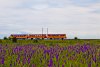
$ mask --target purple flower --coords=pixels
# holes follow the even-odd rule
[[[64,60],[64,63],[66,63],[66,60]]]
[[[25,57],[22,61],[23,64],[26,64],[27,60]]]
[[[96,57],[94,57],[92,58],[95,63],[96,63]]]
[[[28,65],[30,62],[31,58],[28,58]]]
[[[10,67],[12,67],[12,64],[10,64]]]
[[[58,61],[58,59],[59,55],[57,53],[56,57],[56,61]]]
[[[1,63],[4,64],[4,59],[3,57]]]
[[[48,51],[44,50],[44,54],[46,54],[46,52]]]
[[[50,58],[48,67],[52,67],[53,66],[53,62],[52,58]]]
[[[88,67],[91,67],[91,60],[88,64]]]
[[[64,67],[64,64],[61,66]]]
[[[20,55],[18,53],[18,56],[16,60],[16,62],[20,61]]]
[[[32,64],[32,67],[36,67],[35,64]]]

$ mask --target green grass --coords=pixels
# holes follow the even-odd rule
[[[0,44],[7,45],[5,44],[13,45],[11,44],[21,45],[34,44],[41,44],[50,45],[61,44],[61,46],[65,45],[63,46],[67,45],[71,45],[80,44],[84,44],[88,43],[92,45],[93,45],[97,44],[95,45],[100,44],[100,39],[96,40],[83,40],[79,39],[81,40],[38,40],[38,42],[35,42],[35,40],[17,40],[17,43],[14,43],[10,40],[0,40]]]
[[[38,42],[37,42],[33,40],[18,40],[17,43],[14,43],[10,40],[0,40],[0,44],[2,44],[2,45],[0,49],[1,49],[7,52],[4,52],[0,51],[0,55],[1,57],[5,57],[5,61],[4,63],[6,64],[2,65],[1,63],[0,67],[10,67],[10,64],[12,64],[12,67],[27,67],[32,66],[33,63],[34,65],[35,63],[36,67],[47,67],[48,61],[50,58],[50,56],[47,52],[46,54],[46,58],[44,58],[44,50],[49,50],[51,46],[53,48],[56,50],[56,53],[59,53],[59,59],[57,62],[56,55],[52,55],[55,57],[52,58],[53,62],[53,65],[54,63],[55,67],[57,67],[59,66],[57,65],[61,65],[58,67],[61,67],[62,67],[63,63],[65,66],[66,67],[88,67],[88,65],[87,65],[90,60],[91,60],[91,56],[92,56],[90,52],[89,57],[88,59],[87,56],[88,55],[85,55],[87,54],[88,54],[89,50],[86,52],[88,53],[84,54],[86,53],[79,52],[81,53],[75,53],[75,51],[71,51],[71,52],[67,50],[61,50],[59,49],[69,45],[74,45],[78,44],[81,45],[90,43],[88,44],[90,45],[96,46],[95,47],[90,46],[95,49],[96,48],[97,48],[96,50],[97,53],[95,53],[95,51],[93,55],[98,55],[97,52],[98,54],[100,51],[100,49],[96,47],[98,45],[100,45],[100,40],[38,40]],[[30,57],[28,56],[26,56],[24,54],[25,50],[29,52],[26,52],[27,55],[30,51],[27,47],[28,45],[29,47],[29,44],[34,45],[46,45],[48,46],[44,47],[45,49],[42,48],[37,46],[32,46],[32,49],[30,48],[32,52],[32,50],[36,50],[35,54],[34,52],[33,54],[29,65],[27,62],[23,65],[22,63],[24,59],[25,56],[26,58],[26,59]],[[23,45],[27,45],[27,46],[23,46],[24,48],[18,52],[18,54],[16,52],[14,54],[12,51],[14,47],[15,50],[15,47],[21,47]],[[96,63],[92,60],[92,67],[96,67]],[[17,61],[15,60],[19,57],[17,56],[20,55],[20,59],[18,63],[18,61],[16,62]],[[74,57],[76,59],[74,60],[70,60],[70,57]],[[99,61],[100,63],[100,60],[98,60],[97,63],[99,64],[98,67],[100,66]],[[59,48],[56,46],[54,45],[58,45],[60,46]],[[95,56],[98,58],[99,58],[99,56]],[[16,64],[16,66],[14,66],[15,62]],[[68,54],[67,58],[66,55],[66,54]],[[84,58],[84,55],[87,57]],[[63,62],[66,60],[66,63]],[[59,50],[62,52],[57,51]],[[75,56],[73,55],[76,54]],[[47,49],[48,47],[49,49]],[[42,60],[42,62],[40,61]],[[81,62],[82,60],[82,64]],[[41,60],[40,59],[41,57]]]

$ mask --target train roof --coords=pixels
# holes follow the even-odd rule
[[[29,35],[27,34],[10,34],[13,35]]]
[[[50,35],[67,35],[65,34],[47,34]]]
[[[31,35],[47,35],[45,34],[28,34]]]
[[[14,36],[21,35],[47,35],[45,34],[10,34]],[[46,34],[49,35],[67,35],[65,34]]]

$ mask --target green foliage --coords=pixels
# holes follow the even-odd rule
[[[17,39],[18,38],[14,37],[12,38],[12,42],[17,43]]]
[[[8,38],[6,36],[2,39],[7,40]]]
[[[71,50],[71,51],[69,51],[67,49],[62,49],[64,47],[68,46],[68,44],[70,45],[70,44],[74,44],[75,43],[77,44],[79,41],[80,43],[82,42],[84,43],[88,41],[84,41],[84,40],[78,40],[77,42],[76,40],[67,40],[62,42],[62,41],[57,41],[57,40],[55,41],[55,40],[49,41],[49,40],[47,41],[46,40],[41,40],[40,41],[38,40],[38,43],[43,43],[46,42],[46,44],[45,45],[50,45],[50,46],[42,46],[41,44],[38,46],[36,45],[33,46],[34,43],[33,43],[33,40],[18,40],[18,42],[17,43],[22,43],[22,44],[19,44],[19,45],[14,45],[14,44],[12,45],[10,44],[6,46],[2,44],[2,48],[1,49],[2,49],[2,51],[0,51],[0,55],[3,56],[5,58],[5,62],[4,62],[5,63],[4,66],[3,65],[0,65],[0,67],[32,67],[32,65],[36,65],[36,66],[33,66],[33,67],[47,67],[48,66],[48,61],[49,61],[49,59],[51,58],[50,56],[50,53],[51,53],[52,56],[53,64],[54,65],[53,67],[62,67],[62,65],[66,65],[64,67],[88,67],[88,65],[87,62],[86,62],[87,60],[91,60],[92,61],[92,67],[96,67],[96,63],[92,60],[88,58],[84,58],[84,55],[85,53],[81,52],[80,53],[77,53],[77,52],[75,53],[76,52]],[[29,44],[25,46],[22,46],[23,45],[23,42],[25,44],[25,41],[26,43],[30,43],[30,42],[33,43],[33,44],[31,44],[31,46]],[[31,60],[30,60],[30,64],[27,63],[28,60],[28,58],[31,58]],[[20,60],[16,61],[16,59],[18,59],[18,55],[20,55]],[[59,54],[59,56],[58,59],[56,59],[56,54]],[[23,64],[23,60],[24,60],[24,58],[27,59],[25,60],[26,62],[25,64]],[[99,62],[97,62],[98,63],[98,67],[100,67],[100,65]],[[53,45],[51,45],[47,43],[53,43]],[[55,52],[55,50],[53,50],[53,49],[56,49],[56,51],[58,51],[58,52]],[[44,50],[46,50],[46,53],[44,54]],[[63,43],[66,43],[64,46]],[[99,53],[99,51],[97,52],[97,50],[96,51],[97,53]],[[93,40],[88,42],[92,42]],[[52,51],[54,51],[53,53],[51,53]],[[59,42],[58,44],[55,43]],[[91,56],[88,57],[91,57],[92,55],[90,54]],[[10,40],[8,40],[8,43]],[[93,43],[98,41],[95,41]],[[97,47],[97,45],[94,46]],[[97,48],[99,50],[99,47]],[[53,49],[50,49],[50,48],[53,48]],[[87,53],[86,53],[86,56],[87,56]],[[65,55],[68,54],[68,56]],[[99,56],[96,57],[99,58]],[[80,44],[81,46],[82,44]],[[62,47],[61,45],[63,45]],[[49,52],[51,50],[51,52]],[[15,52],[13,52],[14,50]],[[34,53],[32,53],[34,51]],[[72,60],[71,58],[73,58]],[[64,62],[66,60],[66,62]],[[10,64],[12,64],[12,66]],[[99,44],[100,44],[100,41]],[[71,45],[74,46],[74,45]],[[69,43],[67,44],[67,43]],[[19,47],[21,47],[19,48]],[[47,50],[49,50],[47,51]],[[45,57],[45,56],[47,56]],[[14,64],[16,64],[14,65]],[[5,41],[5,40],[4,41]],[[7,42],[7,41],[6,42]],[[92,46],[92,45],[91,46]],[[40,46],[40,47],[39,47]],[[42,46],[42,47],[41,47]],[[17,47],[17,48],[16,48]],[[21,49],[20,49],[21,48]],[[89,51],[90,51],[90,50]],[[32,51],[32,52],[31,51]],[[94,52],[95,53],[95,52]],[[1,61],[1,60],[0,60]]]
[[[0,38],[0,43],[2,43],[2,40]]]
[[[11,40],[10,36],[9,38],[8,36],[8,40]]]
[[[35,43],[38,43],[38,39],[36,39],[32,41]]]
[[[79,37],[74,37],[75,40],[79,39],[77,38]]]
[[[68,40],[69,39],[65,40],[18,40],[17,38],[17,42],[13,42],[13,39],[9,40],[10,39],[6,40],[0,40],[0,44],[4,44],[3,45],[7,44],[12,45],[16,43],[17,44],[21,45],[34,44],[35,45],[40,44],[44,44],[48,46],[56,45],[59,44],[61,46],[66,46],[70,45],[83,44],[90,43],[91,45],[100,44],[100,39],[96,40],[84,40],[80,39],[74,40],[76,39]]]

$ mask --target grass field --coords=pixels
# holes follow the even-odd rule
[[[54,44],[55,45],[56,44],[63,45],[61,46],[66,45],[73,45],[79,43],[79,44],[83,44],[88,43],[92,45],[95,44],[100,44],[100,39],[80,39],[76,40],[72,39],[67,39],[69,40],[38,40],[37,42],[34,40],[18,40],[17,43],[14,43],[10,40],[0,40],[0,44],[10,44],[8,45],[15,44],[23,45],[27,44],[25,45],[30,44],[42,44],[49,45]]]
[[[37,40],[39,41],[31,40],[18,40],[17,43],[14,43],[10,40],[0,40],[0,67],[100,67],[100,40]]]

